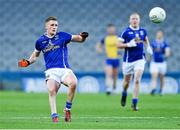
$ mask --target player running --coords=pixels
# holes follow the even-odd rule
[[[158,75],[159,75],[160,79],[160,87],[159,94],[162,95],[162,92],[164,84],[164,77],[166,73],[167,69],[166,58],[168,58],[170,55],[170,48],[168,44],[167,43],[164,38],[164,34],[163,31],[159,30],[158,30],[156,34],[156,38],[152,43],[151,45],[153,49],[153,55],[152,60],[150,64],[151,81],[151,86],[152,88],[151,95],[154,95],[156,91]]]
[[[87,37],[88,37],[88,33],[87,32],[83,32],[78,35],[72,35],[65,32],[57,32],[58,28],[58,22],[56,17],[48,17],[45,21],[45,25],[46,33],[39,38],[36,42],[35,47],[35,49],[28,60],[24,59],[20,60],[18,64],[19,64],[20,67],[26,67],[35,62],[39,56],[41,51],[42,52],[44,57],[46,68],[46,69],[45,73],[47,86],[49,94],[49,101],[51,112],[52,121],[54,122],[58,122],[58,117],[56,105],[56,96],[59,89],[62,83],[68,87],[67,101],[66,104],[64,111],[65,113],[65,121],[70,123],[71,119],[71,112],[70,112],[77,84],[77,79],[75,75],[71,69],[68,63],[68,50],[67,46],[71,41],[74,42],[84,42]]]
[[[112,91],[114,92],[116,88],[116,82],[118,75],[119,60],[118,57],[118,50],[117,46],[118,42],[118,36],[116,34],[116,29],[114,25],[113,24],[109,24],[107,27],[107,34],[101,41],[97,43],[96,48],[99,53],[102,53],[103,46],[105,46],[105,50],[107,59],[106,60],[105,73],[106,77],[105,82],[107,88],[106,89],[106,94],[109,95],[110,95]]]
[[[140,15],[137,13],[132,13],[130,16],[129,23],[130,21],[130,26],[124,31],[119,39],[120,41],[118,45],[119,48],[122,49],[124,48],[125,50],[123,59],[123,63],[122,68],[124,77],[123,80],[123,88],[121,100],[121,105],[124,106],[126,105],[127,91],[133,74],[134,80],[133,85],[134,89],[133,92],[132,105],[132,109],[135,111],[139,110],[138,109],[137,105],[138,101],[138,96],[140,83],[142,75],[144,70],[145,64],[146,61],[145,61],[144,44],[145,46],[148,54],[149,53],[151,56],[153,52],[149,44],[149,40],[148,39],[146,30],[142,28],[141,29],[139,25],[140,23]]]

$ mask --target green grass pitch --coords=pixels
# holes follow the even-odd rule
[[[66,94],[58,94],[57,100],[58,108],[58,112],[60,116],[60,122],[56,124],[52,123],[50,116],[50,112],[47,93],[33,93],[11,92],[4,92],[0,91],[0,129],[46,129],[73,129],[77,128],[80,129],[110,129],[119,128],[130,129],[134,128],[139,129],[156,129],[175,128],[180,129],[180,95],[167,95],[161,96],[157,95],[153,97],[149,95],[140,95],[139,99],[139,111],[137,112],[132,111],[130,107],[131,103],[131,95],[129,95],[127,105],[124,109],[120,105],[120,95],[115,95],[107,96],[104,94],[77,94],[73,103],[72,114],[72,123],[65,123],[63,119],[63,109],[65,105],[66,98]]]

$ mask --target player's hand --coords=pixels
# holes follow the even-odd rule
[[[151,47],[149,46],[147,46],[146,50],[148,54],[153,55],[153,51]]]
[[[18,66],[21,67],[26,67],[30,65],[30,61],[29,61],[25,59],[21,59],[18,63]]]
[[[81,37],[86,38],[87,38],[89,34],[87,33],[89,32],[81,32],[80,35]]]
[[[127,43],[127,46],[130,47],[136,47],[137,45],[135,39],[132,39],[131,41]]]

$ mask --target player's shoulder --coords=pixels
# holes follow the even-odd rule
[[[57,33],[57,34],[61,36],[72,35],[70,33],[62,31],[61,31]]]
[[[147,34],[147,33],[146,29],[145,29],[141,27],[140,26],[139,31],[140,35],[142,35],[146,36]]]
[[[140,27],[139,30],[140,31],[147,32],[145,28]]]
[[[129,27],[126,27],[124,30],[124,32],[128,32],[133,30]]]
[[[40,43],[46,40],[48,38],[43,35],[42,35],[37,39],[36,43]]]
[[[164,39],[163,42],[164,46],[169,46],[169,45],[166,39]]]
[[[57,33],[59,39],[63,39],[67,42],[65,43],[69,43],[72,39],[73,35],[69,33],[65,32],[61,32],[63,31]]]
[[[122,33],[120,33],[122,34],[120,35],[127,34],[132,31],[131,28],[127,27],[126,27]]]
[[[158,43],[157,42],[154,38],[154,40],[152,40],[151,45],[154,46]]]

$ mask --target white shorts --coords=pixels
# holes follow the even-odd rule
[[[165,62],[159,63],[155,62],[151,62],[150,65],[150,73],[155,73],[166,74],[167,68],[167,63]]]
[[[133,62],[128,63],[130,62],[123,62],[122,66],[122,70],[124,75],[133,74],[135,70],[143,70],[144,72],[144,69],[146,61],[143,59],[138,60]]]
[[[53,79],[59,83],[63,83],[64,80],[68,74],[71,74],[75,76],[72,70],[67,68],[53,68],[49,69],[45,71],[46,81],[49,79]]]

